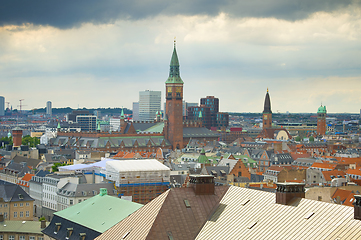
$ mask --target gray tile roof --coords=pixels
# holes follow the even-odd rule
[[[204,138],[215,137],[213,138],[219,137],[220,134],[214,132],[204,127],[200,128],[194,127],[186,127],[184,128],[183,129],[183,137],[186,138],[199,138],[206,137]]]

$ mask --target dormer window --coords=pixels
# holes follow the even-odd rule
[[[66,239],[69,239],[73,232],[73,228],[67,228],[67,232]]]
[[[61,223],[55,223],[55,227],[54,232],[56,235],[58,233],[61,227]]]

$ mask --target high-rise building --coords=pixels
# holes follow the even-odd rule
[[[133,107],[132,112],[133,116],[132,119],[133,117],[133,121],[139,121],[139,102],[133,102]]]
[[[190,103],[183,101],[183,116],[188,116],[188,109],[189,107],[198,106],[198,103]]]
[[[5,98],[2,96],[0,96],[0,116],[4,116],[5,104]]]
[[[264,105],[263,118],[263,129],[273,128],[272,127],[272,115],[270,99],[269,92],[267,88],[267,93],[266,93]]]
[[[170,69],[169,76],[166,82],[166,103],[165,120],[166,118],[164,131],[165,133],[165,138],[169,140],[174,150],[183,148],[183,113],[182,109],[183,97],[183,82],[180,76],[178,56],[176,50],[175,42],[172,56],[170,64]]]
[[[202,126],[207,128],[210,129],[211,127],[211,116],[210,107],[204,106],[206,105],[203,105],[199,106],[193,106],[188,108],[188,119],[194,121],[202,121]],[[201,114],[202,118],[200,120],[199,116],[201,112]]]
[[[201,98],[200,103],[200,105],[203,105],[210,108],[210,126],[212,127],[216,127],[217,125],[217,114],[219,111],[219,99],[214,97],[215,96],[208,96],[205,98]]]
[[[47,101],[46,106],[46,115],[51,116],[52,114],[52,102],[51,101]]]
[[[156,116],[156,112],[160,111],[161,109],[161,91],[153,91],[147,90],[145,91],[140,91],[139,94],[139,120],[144,121],[152,121],[154,120]]]
[[[322,136],[326,134],[326,115],[327,111],[326,110],[326,106],[322,106],[322,103],[321,105],[318,109],[317,114],[317,134]]]

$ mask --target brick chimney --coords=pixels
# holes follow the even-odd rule
[[[305,184],[303,183],[297,183],[289,182],[287,183],[276,183],[277,185],[276,198],[276,203],[285,205],[289,204],[292,199],[297,198],[305,198],[305,189],[304,191]]]
[[[361,220],[361,195],[354,195],[356,201],[353,203],[354,207],[354,219],[356,219]]]
[[[215,176],[209,175],[190,175],[189,178],[190,176],[189,184],[190,182],[190,187],[192,187],[196,195],[214,195],[215,188],[214,177]]]

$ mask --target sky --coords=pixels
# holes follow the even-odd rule
[[[43,108],[49,100],[55,108],[68,107],[76,108],[121,107],[132,108],[132,102],[139,101],[139,90],[161,90],[164,99],[165,82],[168,77],[174,37],[180,64],[180,71],[184,84],[184,101],[199,103],[201,97],[214,96],[220,99],[220,112],[262,112],[265,95],[268,87],[273,112],[315,112],[322,103],[330,113],[359,112],[361,107],[361,0],[252,0],[192,0],[174,1],[164,0],[130,1],[108,0],[71,0],[57,1],[39,0],[35,1],[21,0],[0,2],[0,93],[14,108],[18,108],[19,100],[24,98],[23,109]]]

